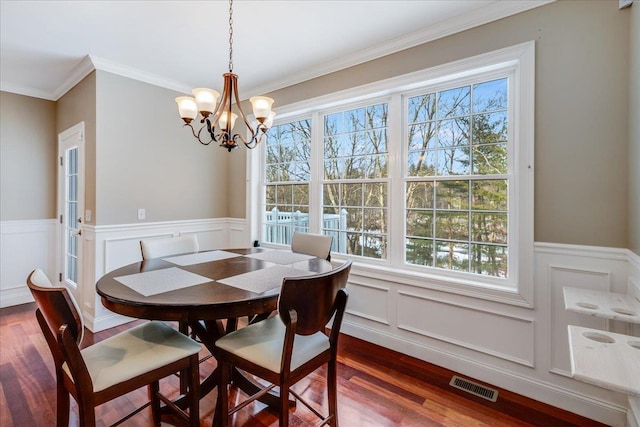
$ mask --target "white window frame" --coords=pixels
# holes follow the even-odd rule
[[[318,112],[319,128],[321,133],[318,137],[317,141],[312,141],[312,145],[319,147],[317,151],[315,160],[320,172],[318,177],[317,184],[314,185],[319,193],[318,205],[322,209],[316,209],[319,213],[319,218],[317,224],[318,228],[313,231],[321,235],[323,232],[321,228],[323,200],[321,192],[324,184],[344,182],[342,179],[334,180],[326,180],[324,176],[324,124],[325,116],[354,109],[380,104],[387,104],[389,109],[388,112],[387,122],[388,136],[393,132],[389,121],[390,109],[393,104],[393,97],[387,96],[383,97],[373,97],[361,100],[358,102],[341,104],[338,108],[323,109]],[[390,196],[392,185],[392,175],[391,160],[392,156],[390,148],[390,142],[388,139],[387,144],[387,163],[390,169],[386,177],[378,178],[371,180],[365,180],[362,182],[381,181],[387,183],[387,190],[388,198],[386,208],[391,216],[391,201]],[[357,255],[349,254],[348,256],[353,259],[364,260],[364,262],[370,262],[385,265],[389,259],[380,260],[373,258],[362,257]],[[391,246],[390,242],[391,236],[391,224],[388,224],[388,231],[386,232],[388,253]],[[339,254],[345,257],[348,254]],[[362,233],[363,229],[358,231]]]
[[[515,100],[510,110],[510,138],[515,142],[509,147],[510,187],[509,197],[513,199],[509,211],[509,256],[516,260],[516,271],[511,271],[508,280],[473,274],[459,274],[446,270],[422,268],[404,264],[404,255],[398,252],[400,247],[404,252],[404,191],[396,191],[404,185],[403,159],[406,154],[406,143],[389,151],[390,191],[389,257],[386,261],[348,256],[354,259],[354,270],[361,275],[500,302],[525,307],[533,307],[534,139],[535,42],[531,41],[506,48],[366,85],[277,108],[277,122],[292,121],[300,117],[312,117],[312,150],[310,202],[312,206],[321,206],[322,159],[320,145],[324,113],[387,97],[389,101],[388,135],[404,135],[402,97],[422,88],[456,80],[461,81],[481,75],[510,72],[510,99]],[[247,158],[247,212],[253,240],[260,239],[262,231],[262,218],[264,175],[262,165],[265,154],[262,146]],[[318,233],[320,224],[318,211],[310,231]],[[334,253],[331,258],[339,261],[348,257],[344,254]]]
[[[407,98],[428,93],[434,93],[451,88],[457,88],[465,86],[472,86],[480,81],[484,82],[508,77],[508,100],[515,100],[515,69],[493,71],[475,76],[465,77],[461,79],[453,79],[442,85],[437,85],[410,92],[404,93],[402,97],[403,106],[402,111],[402,140],[407,142]],[[514,200],[513,206],[517,203],[517,186],[511,184],[517,181],[515,154],[517,145],[513,136],[515,131],[515,108],[508,107],[508,170],[505,176],[509,183],[508,190],[508,200]],[[509,250],[508,257],[508,272],[518,271],[517,261],[518,257],[517,248],[517,233],[511,233],[512,228],[518,230],[519,219],[517,205],[514,210],[510,201],[508,212],[508,222],[509,226],[507,246]],[[407,177],[406,172],[406,164],[408,148],[406,143],[402,146],[402,167],[399,178],[403,184],[402,188],[394,188],[394,195],[399,192],[401,199],[397,202],[404,204],[404,185],[411,181],[431,181],[433,177]],[[498,279],[491,276],[478,275],[473,273],[444,269],[447,273],[464,280],[472,273],[475,280],[480,281],[490,286],[497,281],[501,281],[515,288],[515,283],[508,279]],[[403,262],[406,268],[418,271],[427,268],[436,268],[406,263],[405,251],[392,251],[398,256],[397,263]],[[466,175],[448,175],[445,180],[458,180],[467,181]],[[439,175],[436,180],[444,177]],[[401,227],[399,232],[405,231]],[[467,209],[471,212],[471,206]],[[399,226],[405,225],[400,222]]]
[[[260,144],[259,156],[260,156],[258,175],[260,177],[258,190],[260,198],[254,198],[254,205],[259,199],[261,208],[265,208],[266,202],[264,198],[264,187],[267,185],[264,159],[266,158],[266,141]],[[263,232],[263,213],[266,209],[260,209],[257,213],[257,220],[258,227],[257,231],[258,239],[267,246],[281,248],[286,246],[264,241]],[[309,187],[309,206],[314,206],[318,191],[312,184],[314,181],[314,171],[315,167],[310,162],[310,179],[308,183]],[[281,120],[274,123],[274,127],[280,124],[308,120],[313,123],[312,117],[308,115],[302,115],[298,117],[290,117],[285,121]],[[317,223],[320,215],[314,209],[310,209],[309,215],[310,231],[311,231],[311,224]],[[317,132],[312,125],[311,130],[312,133],[310,142],[311,144],[311,151],[313,147],[312,141],[318,136],[313,132]],[[287,181],[291,184],[299,184],[304,183],[303,181]],[[316,155],[312,152],[312,159]]]

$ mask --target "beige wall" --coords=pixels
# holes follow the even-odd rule
[[[341,71],[280,90],[270,94],[280,106],[423,69],[531,40],[536,40],[535,213],[535,241],[614,247],[628,247],[627,175],[628,155],[629,9],[618,10],[618,1],[567,1],[563,0]],[[244,188],[238,184],[232,195],[244,201]]]
[[[229,211],[228,216],[232,218],[244,218],[247,216],[246,207],[246,178],[247,156],[258,156],[259,152],[256,150],[248,151],[243,145],[229,153],[225,151],[227,157],[227,161],[229,165],[229,174],[227,178],[228,203]],[[250,104],[246,106],[243,103],[243,110],[248,113],[252,111]],[[238,130],[234,126],[234,130]]]
[[[640,257],[640,2],[630,7],[630,47],[629,122],[629,198],[629,248]]]
[[[56,217],[56,166],[57,146],[55,116],[56,118],[56,106],[55,102],[4,92],[0,92],[0,219],[5,220],[51,219]]]
[[[94,71],[56,102],[1,92],[1,203],[2,220],[56,218],[56,178],[57,134],[80,122],[85,122],[85,209],[93,211],[90,224],[99,225],[132,223],[137,222],[137,208],[146,208],[146,222],[229,217],[227,178],[230,154],[215,145],[204,146],[196,142],[188,129],[183,129],[175,105],[176,92],[101,71]],[[38,126],[33,126],[33,118],[37,118]]]
[[[96,99],[97,119],[96,138],[97,144],[96,159],[96,212],[97,224],[125,224],[138,222],[137,208],[146,209],[146,222],[228,217],[227,189],[228,153],[213,143],[208,146],[201,145],[193,138],[190,129],[183,129],[174,99],[179,93],[102,71],[97,71]]]
[[[96,196],[95,192],[96,174],[96,72],[92,72],[57,101],[57,132],[59,133],[79,123],[84,121],[85,130],[85,209],[92,211],[91,221],[84,221],[89,224],[95,224],[99,214],[96,210]]]
[[[395,76],[531,40],[536,40],[536,182],[535,241],[631,248],[640,253],[640,119],[638,80],[632,77],[639,75],[639,6],[619,10],[615,1],[561,1],[272,93],[276,107]],[[219,217],[245,217],[245,148],[228,153],[216,146],[201,147],[180,124],[172,99],[177,93],[103,72],[94,72],[59,100],[55,103],[5,93],[1,93],[2,163],[1,211],[3,220],[55,217],[55,167],[47,161],[56,155],[56,134],[81,121],[86,121],[86,207],[93,210],[95,224],[133,223],[138,207],[147,209],[147,221],[157,221]],[[22,139],[32,131],[41,151],[34,155]],[[25,163],[35,165],[40,177],[23,173]],[[28,126],[27,119],[38,116],[39,127]],[[24,203],[24,194],[33,195],[33,203]],[[18,176],[20,185],[13,184]]]
[[[627,195],[628,85],[629,77],[628,48],[629,40],[627,11],[619,11],[617,2],[608,1],[586,2],[562,1],[540,9],[539,14],[544,20],[537,43],[536,90],[536,160],[535,241],[616,247],[626,247],[628,242],[627,215]],[[540,23],[530,22],[530,30]]]

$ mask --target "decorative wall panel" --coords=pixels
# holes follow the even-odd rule
[[[484,310],[405,292],[399,292],[398,299],[398,328],[416,333],[424,336],[464,347],[527,366],[534,367],[534,320],[514,317],[494,312]]]
[[[33,301],[32,297],[26,285],[26,278],[31,271],[36,268],[42,268],[52,281],[57,276],[55,239],[56,233],[56,220],[43,220],[7,221],[0,221],[0,307],[11,306]]]

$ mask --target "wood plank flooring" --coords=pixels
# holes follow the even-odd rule
[[[452,426],[489,426],[494,427],[537,426],[602,426],[598,423],[501,389],[496,404],[452,388],[448,385],[453,372],[348,336],[342,336],[340,346],[340,364],[338,368],[339,418],[341,427]],[[52,359],[35,317],[35,303],[0,309],[0,426],[55,426],[55,378]],[[96,411],[99,427],[110,425],[147,401],[147,391],[143,388],[101,406]],[[234,418],[234,425],[245,427],[278,426],[277,417],[262,404],[255,403],[240,411]],[[320,369],[293,388],[322,408],[326,408],[324,370]],[[311,412],[300,403],[291,413],[291,427],[313,426],[317,421]],[[216,391],[201,400],[200,426],[210,426],[215,406]],[[87,331],[83,345],[90,345],[133,325],[129,324],[95,334]],[[124,422],[124,426],[152,426],[148,408]],[[170,395],[175,395],[178,382],[175,376],[164,381],[162,388]],[[210,359],[201,365],[202,377],[215,368],[215,359]],[[76,405],[72,398],[71,426],[78,425]],[[231,399],[238,399],[237,393],[231,393]]]

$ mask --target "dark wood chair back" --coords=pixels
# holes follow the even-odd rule
[[[326,326],[338,309],[338,291],[346,286],[352,262],[348,260],[338,268],[328,272],[310,276],[284,278],[278,303],[278,309],[281,317],[293,309],[297,315],[296,333],[300,335],[310,335],[323,330]],[[287,323],[283,316],[283,322]]]
[[[84,325],[80,314],[77,309],[77,302],[65,287],[54,287],[44,275],[41,270],[36,270],[28,276],[27,284],[36,302],[39,311],[52,337],[56,337],[59,330],[62,325],[68,325],[68,330],[78,345],[83,335]]]

